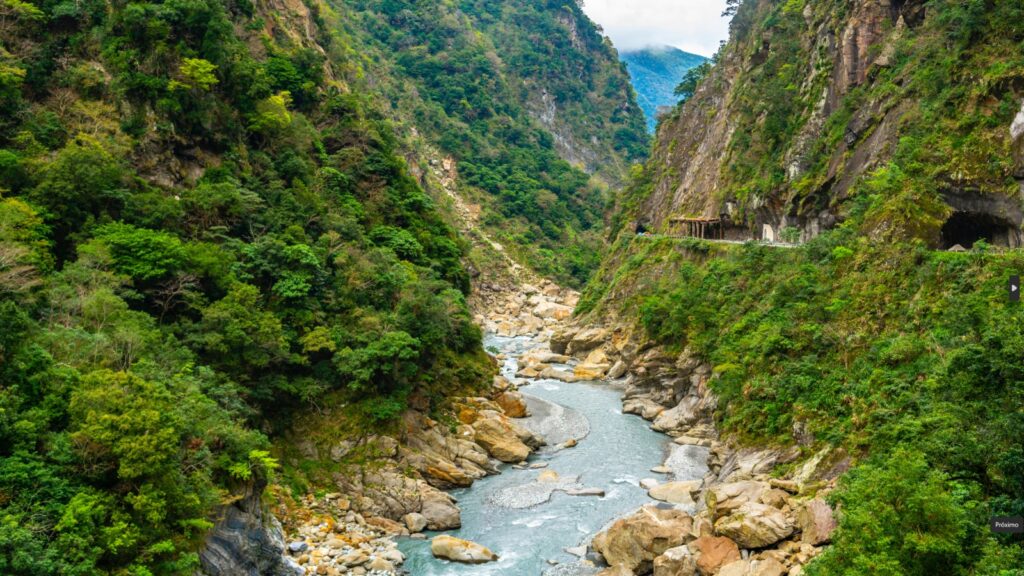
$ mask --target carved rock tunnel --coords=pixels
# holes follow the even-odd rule
[[[958,245],[966,249],[971,249],[977,241],[982,240],[993,245],[1008,247],[1019,247],[1021,238],[1021,230],[1009,220],[993,214],[981,212],[955,211],[944,224],[941,230],[940,248],[948,249]]]

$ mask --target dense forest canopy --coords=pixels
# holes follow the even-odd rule
[[[22,3],[3,3],[0,66],[0,429],[0,572],[5,574],[190,573],[213,510],[232,490],[277,466],[268,453],[271,438],[298,412],[324,401],[348,404],[347,415],[372,427],[397,417],[414,387],[435,395],[485,382],[492,371],[466,307],[469,277],[461,262],[466,246],[405,168],[394,126],[359,84],[348,84],[350,57],[315,10],[308,16],[318,37],[297,37],[274,15],[245,2]]]

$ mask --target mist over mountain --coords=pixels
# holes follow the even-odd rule
[[[638,103],[644,111],[649,131],[653,133],[657,123],[657,107],[662,106],[675,106],[679,100],[674,94],[674,90],[687,71],[706,61],[706,57],[690,53],[671,46],[662,45],[622,51],[620,57],[627,67],[637,94]]]

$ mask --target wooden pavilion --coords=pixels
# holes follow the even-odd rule
[[[725,221],[721,218],[676,217],[670,219],[671,232],[675,235],[705,239],[725,239]]]

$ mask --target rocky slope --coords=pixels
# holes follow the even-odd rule
[[[948,247],[958,243],[968,247],[978,238],[1005,246],[1019,246],[1021,217],[1018,148],[1009,128],[1021,105],[1019,33],[1000,23],[1020,8],[1006,4],[984,9],[968,21],[959,3],[884,0],[775,2],[743,1],[732,23],[730,41],[716,57],[716,65],[687,104],[678,108],[664,124],[643,180],[625,203],[631,220],[664,230],[673,216],[729,217],[737,237],[779,239],[787,227],[804,240],[832,227],[859,209],[853,199],[875,193],[887,199],[872,206],[878,217],[865,228],[875,235],[917,236],[934,245]],[[907,191],[932,221],[920,230],[878,225],[899,211],[898,187]],[[959,91],[944,90],[951,83],[964,87]]]

